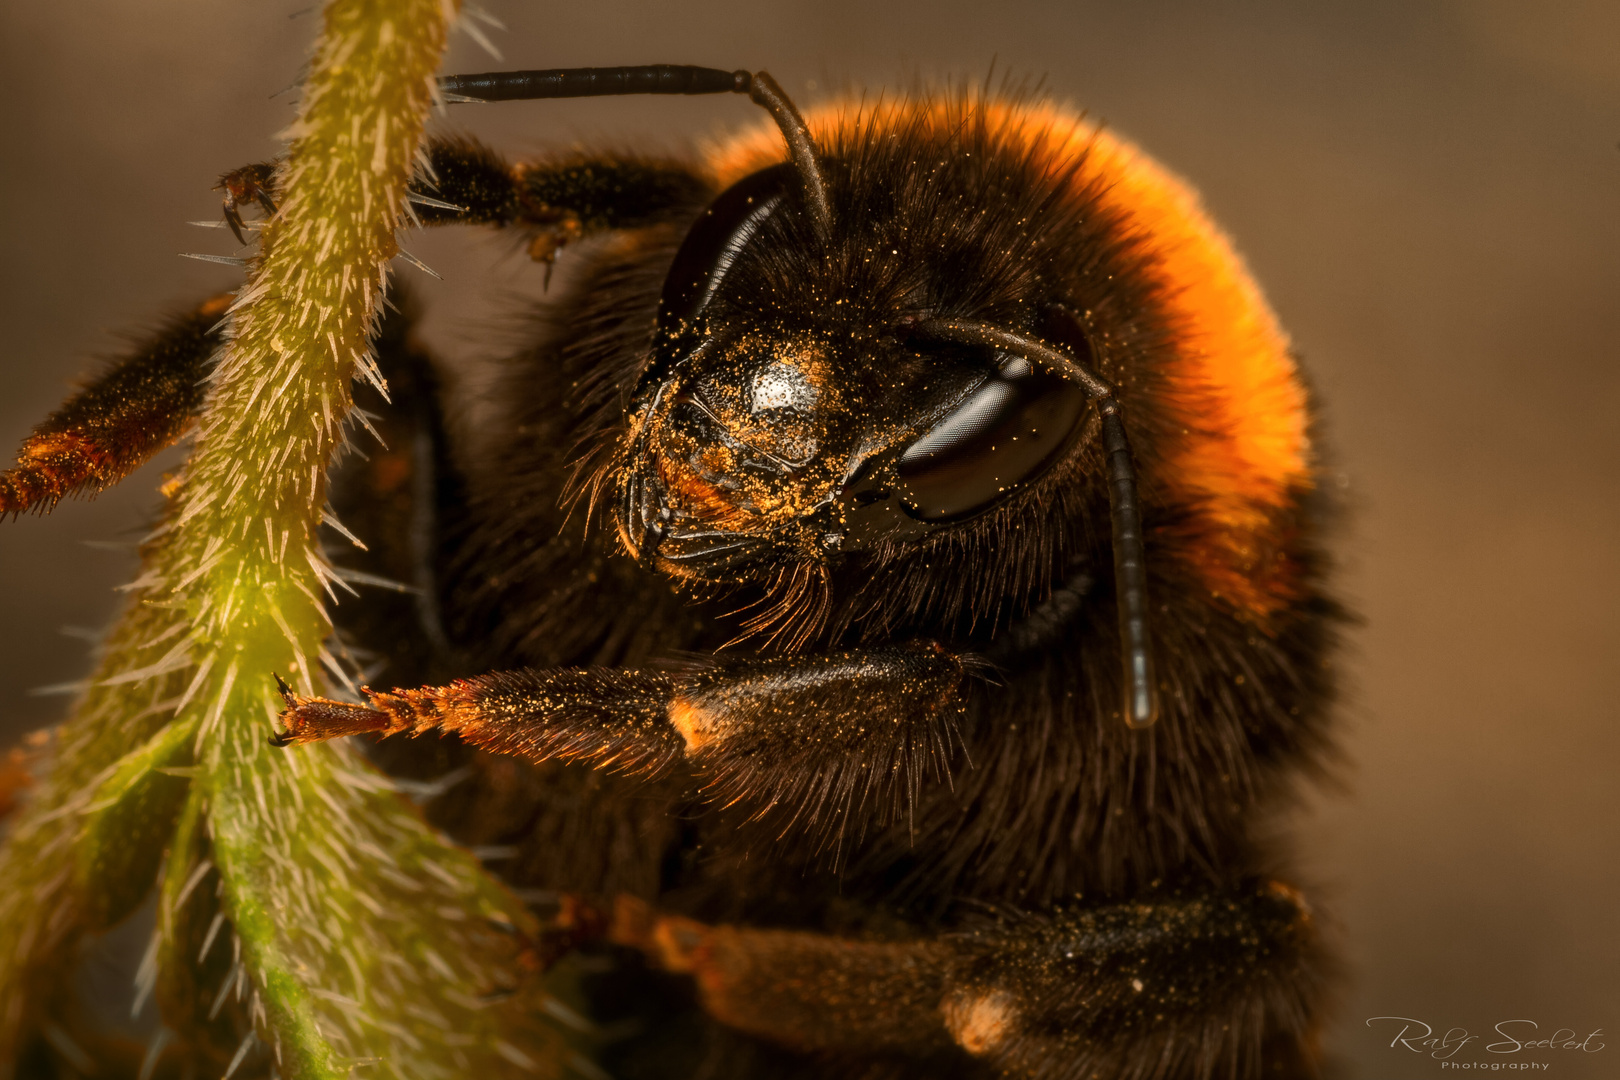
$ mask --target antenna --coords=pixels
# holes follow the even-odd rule
[[[1150,633],[1145,558],[1140,508],[1133,461],[1114,387],[1068,354],[1026,336],[986,323],[971,320],[941,319],[912,323],[911,330],[939,339],[992,347],[1019,355],[1078,384],[1099,404],[1107,475],[1123,675],[1123,716],[1129,728],[1150,728],[1158,719],[1159,705]]]
[[[730,71],[683,65],[646,65],[620,67],[547,69],[450,76],[439,79],[438,88],[448,103],[503,101],[648,94],[689,95],[743,93],[770,113],[784,136],[795,172],[799,177],[820,234],[825,237],[830,230],[832,216],[815,144],[801,115],[768,72]]]

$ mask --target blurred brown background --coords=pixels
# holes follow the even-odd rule
[[[989,68],[1042,77],[1055,96],[1084,106],[1195,182],[1267,287],[1321,392],[1328,436],[1353,513],[1343,538],[1342,592],[1367,620],[1346,658],[1346,791],[1320,796],[1298,825],[1303,856],[1348,937],[1353,978],[1331,1039],[1355,1077],[1389,1080],[1442,1075],[1440,1064],[1388,1044],[1397,1031],[1366,1018],[1393,1014],[1485,1034],[1502,1019],[1620,1035],[1620,796],[1615,785],[1620,622],[1620,5],[1611,0],[1201,4],[1024,2],[659,4],[633,0],[546,5],[487,0],[509,29],[494,34],[509,67],[664,62],[767,67],[804,102],[839,86],[891,87],[917,74],[981,79]],[[175,257],[179,251],[233,252],[229,234],[182,224],[219,216],[211,179],[225,168],[272,155],[292,97],[269,98],[294,80],[315,25],[299,4],[84,0],[69,5],[7,4],[0,13],[3,259],[0,442],[9,448],[59,401],[67,382],[162,313],[234,284],[235,271]],[[138,535],[169,457],[97,501],[65,504],[49,519],[0,524],[0,746],[59,717],[67,699],[29,691],[85,677],[87,634],[107,624],[135,564],[123,543]],[[677,146],[755,117],[740,100],[698,99],[544,103],[462,109],[453,119],[514,152],[560,140]],[[537,288],[537,271],[485,236],[440,234],[410,242],[448,281],[401,272],[431,308],[431,337],[450,358],[489,356],[512,332],[500,313]],[[1557,1078],[1620,1076],[1620,1041],[1601,1052],[1463,1053],[1457,1060],[1546,1061]],[[448,66],[465,71],[501,66],[460,38]]]

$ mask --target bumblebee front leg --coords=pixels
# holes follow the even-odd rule
[[[471,138],[434,138],[425,147],[429,178],[413,184],[409,197],[412,212],[423,225],[468,224],[515,228],[530,235],[528,254],[537,261],[550,263],[560,248],[589,235],[609,230],[639,228],[695,216],[713,194],[711,184],[683,163],[640,158],[571,156],[513,164]],[[260,163],[224,174],[217,188],[225,192],[225,216],[241,238],[240,207],[254,202],[272,213],[275,205],[274,166]]]
[[[15,467],[0,475],[0,516],[33,510],[47,512],[66,495],[100,490],[118,481],[182,435],[202,405],[206,362],[222,340],[219,324],[233,297],[223,294],[175,320],[143,343],[135,354],[113,366],[71,398],[33,431],[21,446]]]
[[[671,674],[613,669],[526,670],[491,674],[445,686],[369,694],[370,707],[300,697],[283,688],[287,703],[279,746],[360,733],[453,732],[482,749],[539,761],[556,758],[651,774],[685,757],[705,774],[709,796],[723,803],[746,800],[764,810],[781,803],[809,817],[867,799],[907,795],[931,769],[942,775],[969,662],[930,642],[911,646],[822,655],[725,662],[696,672]]]

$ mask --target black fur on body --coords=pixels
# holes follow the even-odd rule
[[[374,549],[341,562],[419,586],[416,597],[372,592],[335,612],[344,639],[387,660],[372,681],[412,685],[496,670],[587,666],[678,671],[724,670],[751,657],[939,643],[967,664],[962,707],[941,733],[898,758],[878,733],[836,784],[743,784],[719,807],[701,769],[678,763],[655,779],[553,761],[536,766],[421,739],[377,745],[389,769],[424,778],[471,760],[474,775],[432,804],[433,818],[468,845],[515,844],[518,853],[493,867],[519,888],[599,896],[625,893],[699,922],[826,934],[873,943],[930,942],[916,985],[959,987],[938,1009],[967,1009],[964,985],[1021,986],[1037,997],[1089,970],[1096,987],[1018,1032],[1020,1050],[1000,1060],[1013,1074],[1046,1077],[1306,1076],[1324,959],[1293,898],[1257,882],[1274,869],[1252,826],[1323,753],[1337,608],[1321,593],[1314,496],[1298,495],[1288,555],[1305,567],[1306,594],[1263,633],[1208,592],[1176,537],[1180,507],[1160,475],[1161,371],[1178,345],[1131,238],[1043,162],[968,111],[953,141],[852,125],[822,150],[836,222],[830,251],[818,248],[803,217],[785,213],[733,274],[722,319],[759,331],[878,335],[916,311],[972,317],[1039,334],[1057,311],[1084,312],[1094,364],[1128,407],[1144,498],[1163,716],[1153,729],[1133,732],[1119,720],[1120,672],[1101,453],[1091,412],[1057,464],[985,513],[920,539],[718,585],[675,581],[627,556],[609,519],[612,500],[581,497],[608,476],[623,439],[666,274],[685,231],[714,190],[699,189],[651,223],[587,245],[541,316],[537,344],[505,366],[490,438],[446,449],[430,367],[394,321],[382,350],[399,403],[388,417],[390,454],[411,456],[406,480],[381,491],[376,455],[339,476],[338,515]],[[650,970],[632,951],[611,949],[612,971],[591,976],[599,1019],[641,1023],[606,1059],[619,1076],[979,1076],[999,1071],[974,1055],[961,1026],[875,1051],[805,1036],[794,1053],[705,1018],[686,980]],[[906,1022],[875,975],[860,1015]],[[832,688],[851,715],[869,707],[858,690]],[[441,191],[456,201],[454,164],[440,161]]]

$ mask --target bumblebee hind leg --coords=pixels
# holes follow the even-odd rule
[[[855,940],[814,932],[709,924],[657,911],[622,897],[604,924],[610,940],[640,949],[656,967],[690,976],[706,1012],[730,1028],[831,1061],[898,1055],[914,1063],[896,1076],[1005,1076],[1063,1080],[1121,1077],[1158,1080],[1314,1080],[1318,1075],[1313,1043],[1326,957],[1307,907],[1294,889],[1276,882],[1252,880],[1221,890],[1172,893],[1041,912],[1001,909],[996,919],[908,940]]]

